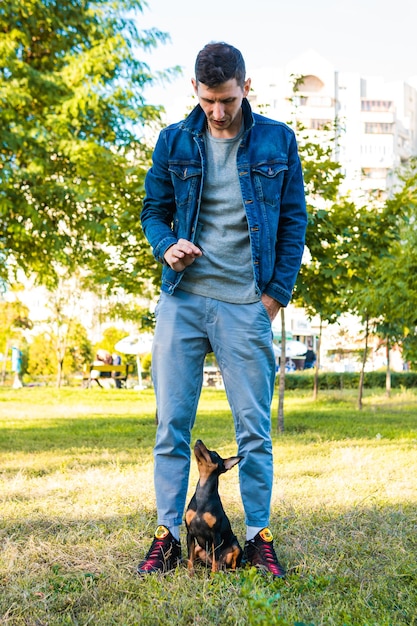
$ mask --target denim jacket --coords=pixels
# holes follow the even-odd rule
[[[301,262],[303,252],[307,219],[303,179],[294,131],[285,124],[254,113],[245,98],[242,103],[244,132],[238,151],[237,164],[243,202],[247,217],[256,289],[258,294],[266,293],[284,306],[289,302]],[[204,138],[206,127],[206,115],[198,104],[187,118],[162,130],[155,147],[152,166],[145,179],[145,196],[141,218],[144,233],[152,247],[155,258],[164,264],[161,289],[171,295],[180,282],[184,272],[176,272],[166,264],[163,253],[181,237],[197,244],[198,221],[202,192],[207,165]]]

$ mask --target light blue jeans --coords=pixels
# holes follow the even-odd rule
[[[273,478],[273,466],[270,411],[275,377],[275,361],[272,344],[271,324],[265,308],[261,302],[250,304],[231,304],[177,290],[172,296],[162,292],[156,310],[156,324],[152,355],[152,369],[158,415],[158,423],[154,453],[154,480],[159,524],[171,527],[181,524],[186,502],[191,454],[190,441],[203,381],[203,367],[206,354],[212,349],[219,365],[233,416],[239,455],[244,457],[239,466],[240,489],[247,525],[261,527],[268,526]],[[217,442],[204,442],[210,447],[216,449],[228,442],[225,434],[225,440]]]

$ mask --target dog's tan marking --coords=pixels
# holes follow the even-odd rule
[[[208,479],[210,477],[217,467],[218,466],[216,466],[212,464],[211,466],[207,466],[206,464],[203,468],[203,466],[199,465],[199,476],[200,474],[199,483],[202,488],[203,487]]]
[[[186,512],[185,519],[187,524],[190,525],[192,521],[196,515],[196,511],[189,509]]]
[[[201,516],[210,528],[214,528],[213,527],[217,521],[217,518],[210,513],[208,512],[205,513]]]
[[[241,552],[241,549],[237,546],[232,546],[232,551],[228,553],[225,560],[226,566],[230,567],[233,570],[235,570],[237,565],[237,561],[239,556]]]
[[[209,553],[200,546],[196,543],[195,550],[195,557],[199,559],[202,562],[207,565],[207,563],[211,564],[212,563],[212,559]]]

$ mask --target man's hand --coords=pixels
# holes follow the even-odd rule
[[[177,243],[168,248],[164,255],[165,260],[174,271],[180,272],[193,263],[196,257],[202,256],[202,252],[197,246],[185,239],[179,239]]]
[[[268,314],[271,321],[272,322],[275,318],[279,311],[282,305],[277,301],[268,295],[264,293],[261,298],[263,304],[266,309]]]

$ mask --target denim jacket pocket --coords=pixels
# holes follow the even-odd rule
[[[175,195],[175,199],[177,207],[183,206],[192,201],[196,196],[202,173],[202,168],[193,164],[184,164],[179,163],[175,164],[170,164],[168,169],[170,173]]]
[[[288,165],[286,163],[278,162],[276,163],[261,163],[252,167],[255,191],[257,200],[262,201],[273,207],[278,205],[281,193],[282,186],[284,179],[285,173],[288,169]]]

